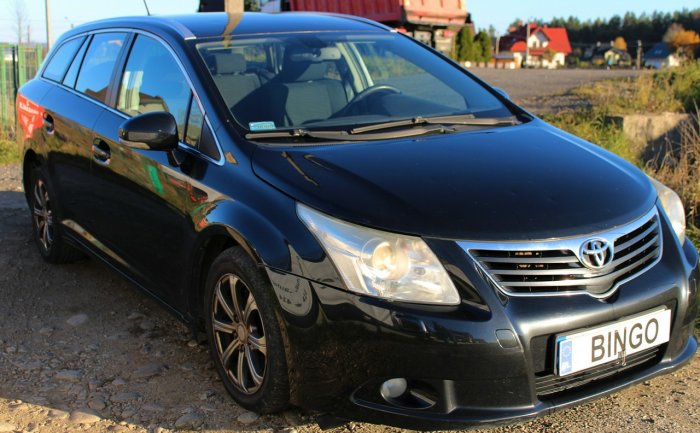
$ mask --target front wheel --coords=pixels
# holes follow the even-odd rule
[[[260,270],[241,248],[230,248],[222,253],[212,265],[206,285],[205,320],[210,348],[216,369],[227,390],[240,405],[259,413],[271,413],[281,411],[289,404],[289,381],[281,328],[274,306],[274,300],[268,283]]]

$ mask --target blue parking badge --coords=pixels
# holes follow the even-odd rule
[[[558,343],[559,365],[559,375],[563,375],[567,374],[572,371],[572,340],[559,340]]]

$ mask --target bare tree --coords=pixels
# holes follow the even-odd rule
[[[29,21],[25,3],[24,0],[15,0],[10,6],[10,16],[14,19],[15,23],[14,24],[17,36],[17,40],[18,46],[22,44],[23,37],[25,32],[29,25]],[[27,36],[29,39],[29,35],[27,31]]]

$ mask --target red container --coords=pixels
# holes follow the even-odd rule
[[[359,16],[390,24],[405,24],[464,25],[467,15],[466,0],[291,0],[290,5],[292,11],[314,11],[340,13]]]

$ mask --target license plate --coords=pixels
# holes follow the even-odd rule
[[[671,324],[671,311],[667,309],[659,309],[617,322],[599,327],[557,336],[556,343],[556,349],[557,371],[559,376],[565,376],[607,363],[618,360],[623,362],[627,356],[654,347],[669,341]]]

